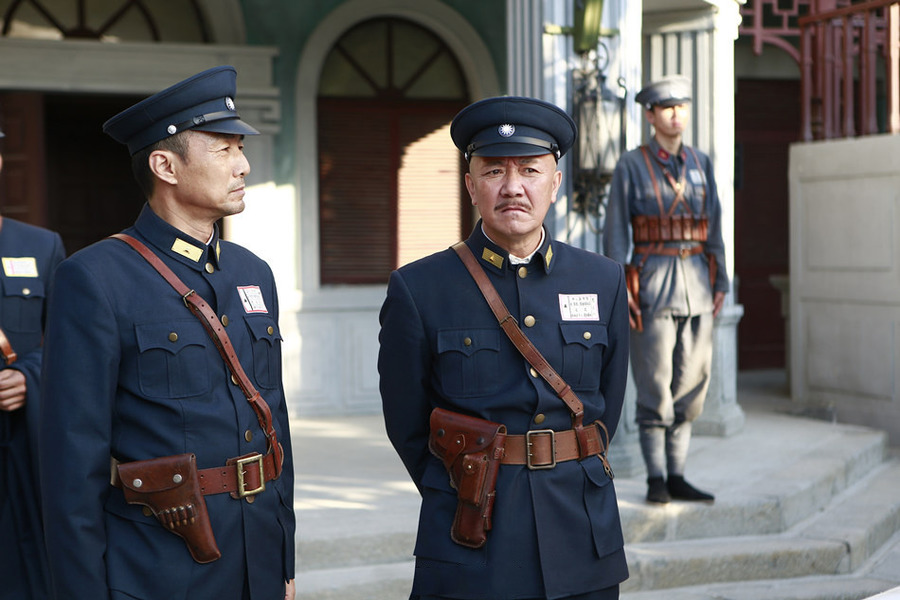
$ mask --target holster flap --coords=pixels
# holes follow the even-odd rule
[[[150,493],[161,492],[174,489],[187,484],[191,481],[195,466],[196,458],[193,453],[158,458],[148,461],[140,461],[118,464],[117,468],[122,485],[128,490],[139,493]]]
[[[436,407],[431,414],[430,420],[431,434],[429,438],[429,450],[444,463],[448,470],[460,454],[468,454],[484,450],[492,444],[497,435],[506,433],[505,425],[449,411]]]

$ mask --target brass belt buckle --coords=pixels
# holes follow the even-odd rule
[[[258,454],[238,459],[236,463],[238,483],[238,491],[239,498],[243,498],[247,496],[255,495],[265,490],[265,485],[264,462],[263,464],[264,455]],[[246,484],[244,477],[244,466],[257,462],[259,470],[260,484],[256,489],[247,490],[245,486]]]
[[[691,252],[692,248],[686,247],[683,247],[679,248],[679,257],[683,259],[689,256]]]
[[[551,429],[544,429],[540,430],[530,430],[525,433],[526,449],[526,465],[529,470],[536,470],[551,469],[555,467],[557,463],[556,456],[556,448],[555,431]],[[532,438],[536,435],[546,434],[550,435],[552,460],[549,464],[537,465],[533,464],[532,459],[533,455],[530,448],[533,446]]]

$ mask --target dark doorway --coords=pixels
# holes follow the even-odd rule
[[[131,224],[142,206],[143,198],[131,174],[130,159],[126,148],[102,133],[102,122],[140,99],[135,97],[62,94],[45,94],[37,92],[0,92],[0,116],[6,136],[3,147],[4,167],[0,179],[0,212],[11,217],[59,232],[69,254]]]
[[[47,173],[47,226],[61,234],[69,254],[133,223],[143,203],[143,197],[131,173],[130,158],[127,149],[102,133],[102,124],[109,118],[141,99],[130,97],[79,96],[69,95],[47,95],[44,102]]]
[[[736,133],[735,226],[735,269],[738,280],[738,300],[745,310],[738,329],[738,368],[743,369],[785,368],[785,322],[781,310],[781,293],[772,283],[772,277],[788,275],[789,264],[788,221],[789,194],[788,179],[789,145],[799,139],[800,123],[800,86],[797,80],[738,80],[735,107]]]

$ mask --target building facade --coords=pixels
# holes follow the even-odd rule
[[[71,252],[130,223],[142,204],[122,150],[99,133],[103,121],[137,99],[212,65],[233,64],[238,70],[238,110],[264,134],[245,142],[251,165],[246,211],[224,222],[225,236],[252,249],[272,265],[280,291],[287,395],[294,415],[379,411],[376,362],[379,311],[389,270],[464,238],[477,218],[462,187],[462,162],[447,133],[453,114],[471,101],[497,94],[531,95],[554,102],[578,117],[581,133],[578,148],[563,164],[565,187],[546,222],[554,236],[577,246],[599,251],[603,221],[603,187],[619,154],[647,137],[634,95],[651,78],[674,73],[688,74],[695,81],[694,128],[685,138],[713,157],[725,216],[726,246],[734,246],[734,44],[740,20],[740,0],[490,0],[478,3],[467,0],[208,0],[98,3],[86,9],[76,0],[21,1],[0,0],[0,109],[6,136],[0,206],[2,212],[61,231]],[[719,325],[711,400],[702,426],[712,433],[727,434],[740,428],[744,418],[735,400],[736,328],[742,312],[732,296]],[[573,43],[596,9],[602,12],[580,48]],[[729,272],[734,273],[733,253],[729,251]]]

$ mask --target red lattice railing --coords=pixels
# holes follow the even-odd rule
[[[797,20],[800,30],[802,134],[805,141],[875,134],[881,132],[900,133],[900,94],[898,90],[900,59],[900,0],[871,0],[823,12],[815,11]],[[883,98],[883,123],[879,125],[879,98]],[[883,94],[878,94],[879,83],[883,83]]]

